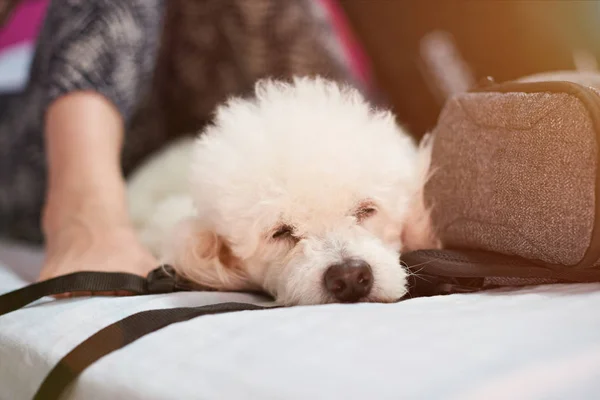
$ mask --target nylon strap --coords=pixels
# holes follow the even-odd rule
[[[147,294],[146,279],[140,276],[122,273],[79,272],[35,283],[8,293],[4,294],[0,296],[0,316],[19,309],[43,297],[48,296],[72,292],[99,291],[127,291],[136,294]]]
[[[142,337],[174,323],[186,321],[203,315],[272,308],[242,303],[223,303],[199,307],[151,310],[134,314],[108,326],[93,335],[76,347],[55,366],[42,383],[34,399],[58,399],[66,387],[82,373],[88,366],[108,354],[124,347]],[[509,268],[503,273],[514,272],[517,262],[513,259],[504,257],[474,252],[455,252],[447,251],[420,251],[407,254],[403,257],[412,273],[409,277],[410,285],[410,297],[474,291],[480,290],[484,286],[481,271],[497,273],[501,266]],[[181,283],[171,267],[161,266],[150,273],[147,278],[124,273],[79,272],[36,283],[0,296],[0,315],[14,311],[46,296],[72,292],[99,292],[126,291],[137,295],[165,293],[193,289]],[[528,262],[516,268],[522,274],[541,275],[548,274],[548,269],[533,268]],[[492,271],[484,269],[492,264]],[[590,276],[580,277],[590,279]]]
[[[403,255],[403,261],[408,264],[413,272],[418,273],[420,269],[429,276],[458,279],[469,278],[518,278],[529,279],[536,278],[556,280],[558,282],[600,282],[600,268],[593,266],[582,268],[575,266],[553,265],[520,257],[507,255],[486,251],[464,250],[446,250],[420,250]],[[450,293],[456,292],[452,286]]]
[[[59,399],[65,388],[72,382],[89,366],[104,356],[122,348],[142,337],[174,323],[186,321],[204,315],[253,310],[262,310],[276,307],[266,307],[243,303],[223,303],[191,308],[176,308],[144,311],[125,318],[102,329],[77,346],[58,363],[47,376],[35,395],[34,400],[50,400]]]
[[[183,290],[188,290],[179,285],[172,267],[166,265],[157,268],[150,273],[147,278],[132,274],[124,273],[90,272],[78,272],[35,283],[0,296],[0,316],[17,310],[43,297],[67,293],[84,292],[110,292],[125,291],[137,295],[167,293]]]

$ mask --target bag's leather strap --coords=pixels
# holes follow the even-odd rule
[[[0,316],[19,309],[43,297],[67,293],[86,292],[112,292],[123,291],[138,295],[168,293],[187,289],[183,286],[179,285],[172,267],[166,266],[161,266],[150,273],[147,278],[136,275],[124,273],[84,272],[78,272],[35,283],[0,296]]]
[[[488,276],[498,276],[545,277],[553,274],[547,269],[508,257],[478,252],[455,252],[447,250],[435,251],[426,250],[403,254],[403,260],[411,272],[409,280],[410,291],[406,298],[413,297],[476,291],[482,289],[482,284],[479,280],[470,278],[482,278]],[[136,275],[124,273],[89,272],[78,272],[36,283],[0,296],[0,316],[17,310],[43,297],[66,293],[87,292],[113,292],[123,291],[138,295],[169,293],[177,291],[198,289],[178,277],[172,267],[165,265],[152,271],[146,278]],[[600,271],[596,270],[586,273],[596,277],[600,282]],[[200,290],[209,290],[207,287]]]
[[[403,255],[403,260],[410,271],[409,293],[406,298],[455,293],[473,292],[482,289],[484,285],[484,278],[497,277],[530,278],[539,278],[555,280],[559,282],[600,282],[600,268],[570,268],[566,266],[550,266],[517,257],[482,251],[422,250],[409,253]],[[36,283],[0,296],[0,316],[21,308],[43,297],[70,292],[93,292],[124,291],[138,295],[168,293],[199,288],[191,287],[178,277],[172,267],[165,265],[154,270],[145,278],[135,275],[123,273],[79,272]]]
[[[223,303],[199,307],[150,310],[138,313],[125,318],[102,329],[77,346],[58,363],[47,376],[33,399],[58,399],[66,387],[82,373],[88,366],[108,354],[124,347],[138,339],[171,324],[184,321],[204,315],[249,310],[260,310],[268,308],[247,303]],[[150,273],[147,278],[126,273],[79,272],[36,283],[0,296],[0,315],[15,311],[45,296],[77,292],[111,292],[126,291],[135,295],[159,294],[192,289],[186,281],[181,280],[170,266],[161,266]]]
[[[262,310],[268,308],[246,303],[223,303],[203,307],[151,310],[134,314],[104,328],[77,346],[58,363],[47,376],[39,388],[34,399],[58,399],[66,387],[78,377],[88,366],[108,354],[124,347],[138,339],[171,324],[184,321],[204,315],[249,310]],[[79,272],[36,283],[0,296],[0,315],[15,311],[45,296],[77,292],[99,292],[126,291],[136,295],[167,293],[184,290],[197,289],[197,287],[190,287],[188,282],[181,280],[170,266],[161,266],[150,273],[147,278],[135,275],[123,273]],[[413,291],[409,297],[415,297],[420,290],[420,295],[432,295],[440,293],[437,281],[421,274],[412,274],[411,279]],[[426,286],[419,286],[419,282]]]
[[[410,269],[410,288],[408,297],[471,292],[483,289],[487,277],[553,278],[560,281],[575,282],[600,281],[600,271],[596,269],[586,270],[570,270],[565,267],[555,269],[534,264],[528,260],[491,253],[467,251],[428,250],[404,254],[403,259]],[[64,389],[90,365],[102,357],[126,346],[139,338],[174,323],[185,321],[204,315],[249,310],[261,310],[275,307],[265,307],[243,303],[223,303],[203,307],[151,310],[134,314],[106,327],[80,344],[62,359],[48,375],[35,395],[35,399],[58,399]],[[0,296],[0,315],[14,311],[43,297],[70,292],[90,292],[125,291],[138,295],[166,293],[194,289],[179,279],[171,267],[163,266],[154,270],[145,278],[136,275],[120,273],[80,272],[36,283]]]
[[[77,346],[58,363],[46,377],[35,395],[34,400],[50,400],[59,399],[64,389],[78,377],[85,369],[96,361],[114,351],[122,348],[144,336],[172,324],[185,321],[205,315],[242,311],[262,310],[276,307],[266,307],[243,303],[223,303],[190,308],[175,308],[144,311],[125,318],[102,329]]]
[[[577,266],[551,265],[545,263],[514,256],[505,255],[493,252],[470,250],[421,250],[409,253],[403,256],[404,262],[411,266],[412,270],[416,271],[420,265],[423,272],[430,276],[441,278],[467,279],[480,278],[500,278],[546,279],[561,282],[600,282],[600,267],[581,268]]]
[[[211,289],[192,285],[178,277],[172,267],[165,265],[154,269],[146,278],[136,275],[125,273],[87,272],[78,272],[35,283],[0,296],[0,316],[17,310],[44,297],[67,293],[88,292],[128,292],[134,295],[158,294],[192,290],[209,290]],[[432,259],[430,253],[416,254],[407,255],[409,268],[412,272],[409,277],[409,291],[406,298],[455,293],[473,292],[482,288],[477,281],[466,281],[452,277],[452,270],[441,268],[446,272],[439,275],[431,274],[431,271],[439,269],[439,262],[445,266],[446,261],[438,258]]]

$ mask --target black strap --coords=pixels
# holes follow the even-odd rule
[[[458,250],[422,250],[404,254],[402,259],[411,272],[408,298],[414,297],[477,291],[483,288],[484,277],[542,278],[565,282],[600,282],[600,268],[591,268],[585,269],[546,265],[521,258],[491,252]],[[43,297],[70,292],[126,291],[137,295],[165,293],[194,289],[207,290],[207,288],[194,287],[177,275],[171,266],[165,265],[154,270],[145,278],[135,275],[123,273],[79,272],[36,283],[0,296],[0,316],[23,307]]]
[[[123,347],[148,334],[174,323],[186,321],[204,315],[251,310],[261,310],[276,307],[265,307],[251,304],[239,303],[223,303],[191,308],[176,308],[144,311],[130,316],[110,325],[96,333],[80,344],[64,357],[52,370],[47,376],[35,395],[34,400],[49,400],[58,399],[66,387],[72,382],[91,364],[108,354]]]
[[[90,365],[107,354],[124,347],[141,337],[174,323],[185,321],[203,315],[270,308],[244,303],[223,303],[203,307],[151,310],[134,314],[106,327],[80,344],[62,359],[48,375],[35,395],[35,399],[58,399],[64,389]],[[483,286],[483,277],[496,276],[492,272],[504,271],[507,275],[514,275],[518,269],[521,275],[537,276],[549,274],[548,269],[533,265],[528,261],[493,254],[492,259],[488,252],[420,251],[404,255],[404,262],[408,264],[411,271],[411,289],[408,297],[423,296],[480,290]],[[192,289],[175,274],[170,266],[162,266],[151,272],[147,278],[123,273],[80,272],[37,283],[0,296],[0,315],[16,310],[42,297],[69,292],[92,291],[126,291],[136,294],[166,293]],[[585,274],[580,280],[599,278]]]
[[[411,252],[403,256],[403,261],[409,265],[412,271],[418,275],[420,271],[427,276],[435,278],[439,284],[436,289],[442,294],[444,285],[452,293],[478,290],[482,289],[484,278],[497,278],[501,277],[531,279],[537,278],[551,280],[558,282],[600,282],[600,268],[596,267],[583,268],[560,265],[550,265],[543,262],[492,252],[473,250],[449,250],[423,250]],[[449,281],[456,282],[454,286],[447,286]]]
[[[124,273],[90,272],[78,272],[35,283],[0,296],[0,316],[19,309],[43,297],[66,293],[83,292],[110,292],[125,291],[137,295],[167,293],[182,290],[187,290],[184,286],[179,284],[176,276],[172,267],[165,265],[153,270],[146,278],[136,275]]]
[[[78,272],[36,283],[8,293],[0,295],[0,316],[19,309],[43,297],[66,293],[81,292],[103,292],[124,291],[137,295],[168,293],[184,290],[207,290],[209,289],[192,285],[177,275],[172,267],[164,265],[152,271],[147,278],[126,273],[86,272]],[[464,258],[456,258],[465,252],[454,253],[446,251],[418,251],[405,254],[403,258],[405,263],[411,271],[410,280],[410,290],[406,298],[471,291],[482,289],[480,284],[473,285],[473,281],[469,281],[467,285],[459,278],[466,277],[477,277],[483,275],[476,275],[477,269],[470,268],[462,276],[460,272],[467,262]],[[514,266],[511,270],[514,274],[517,270]],[[469,266],[473,267],[473,263],[469,261]],[[462,269],[457,264],[464,265]],[[489,263],[489,258],[484,261]],[[521,267],[521,271],[526,270]]]
[[[96,333],[80,344],[62,359],[47,376],[36,394],[34,399],[58,399],[66,387],[90,365],[104,356],[127,345],[144,336],[171,324],[188,320],[203,315],[249,310],[259,310],[270,308],[244,303],[222,303],[202,307],[149,310],[132,315],[110,325]],[[172,267],[165,265],[153,270],[146,278],[128,273],[79,272],[36,283],[0,296],[0,315],[17,310],[43,297],[59,294],[77,292],[102,292],[125,291],[138,295],[166,293],[185,290],[206,289],[196,286],[176,275]]]

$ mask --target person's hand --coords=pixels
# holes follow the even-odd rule
[[[46,260],[38,279],[43,280],[75,272],[82,271],[124,272],[145,276],[158,265],[156,260],[139,242],[133,229],[125,222],[115,221],[109,216],[105,215],[107,210],[103,208],[91,207],[91,209],[66,216],[57,227],[46,231]],[[115,293],[111,292],[80,292],[72,295],[124,295],[129,294],[124,292]]]
[[[125,182],[120,169],[120,153],[123,136],[123,121],[115,107],[100,94],[89,92],[78,92],[61,97],[50,106],[47,113],[45,134],[49,168],[47,196],[43,215],[42,226],[46,240],[46,260],[38,278],[43,280],[79,271],[125,272],[146,276],[148,272],[157,266],[156,260],[139,242],[129,220],[126,198]],[[114,294],[110,293],[92,293],[97,294]]]

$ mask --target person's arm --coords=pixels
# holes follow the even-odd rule
[[[120,169],[120,153],[123,135],[123,121],[116,108],[101,95],[91,92],[75,92],[64,96],[53,102],[47,112],[45,137],[48,158],[49,176],[48,191],[42,224],[46,240],[47,258],[39,279],[45,279],[81,270],[110,271],[125,271],[143,275],[156,266],[155,260],[139,243],[129,221],[126,199],[125,182]]]
[[[49,234],[59,229],[70,220],[69,216],[83,213],[97,215],[107,224],[124,223],[127,219],[125,204],[125,186],[119,165],[120,150],[123,138],[123,126],[122,119],[116,109],[102,96],[93,92],[76,92],[58,99],[49,107],[46,122],[45,137],[48,167],[48,192],[43,224],[44,233]]]
[[[64,0],[55,0],[50,3],[42,30],[39,37],[31,75],[32,92],[43,97],[45,122],[43,130],[48,164],[48,183],[46,200],[41,223],[45,239],[47,257],[39,278],[46,279],[73,272],[85,270],[130,272],[144,275],[155,266],[155,260],[140,244],[129,221],[126,199],[125,181],[121,173],[121,150],[124,134],[124,127],[131,119],[150,83],[158,52],[165,2],[161,0],[89,0],[83,3]]]

